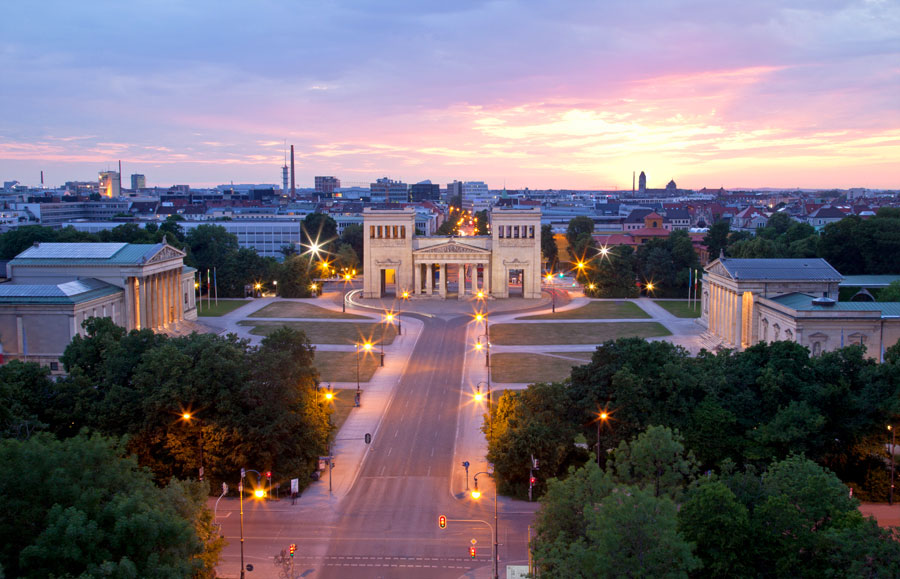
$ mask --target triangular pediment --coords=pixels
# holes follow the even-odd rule
[[[717,259],[715,261],[708,265],[705,269],[706,272],[730,279],[733,279],[733,277],[727,270],[723,264]]]
[[[491,254],[490,250],[475,247],[452,240],[449,242],[416,250],[412,253],[416,255],[454,254],[482,255],[487,256]]]
[[[177,259],[183,259],[187,256],[185,253],[167,244],[163,244],[160,248],[147,259],[146,263],[150,264]]]

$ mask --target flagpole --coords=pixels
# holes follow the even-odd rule
[[[214,288],[215,294],[215,300],[216,306],[218,302],[217,297],[217,282],[216,269],[214,266],[213,273]]]

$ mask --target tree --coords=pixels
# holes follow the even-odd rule
[[[42,418],[52,386],[49,376],[49,369],[36,363],[13,360],[0,367],[0,438],[15,438],[24,439],[29,437],[35,432],[44,429],[47,425]]]
[[[52,242],[56,240],[57,236],[57,232],[51,228],[37,225],[27,225],[11,229],[0,236],[0,259],[10,260],[36,243],[45,242]]]
[[[667,497],[656,497],[650,492],[631,487],[621,487],[600,502],[597,508],[589,509],[586,516],[588,520],[588,545],[583,554],[575,560],[576,569],[582,572],[584,577],[642,577],[687,578],[690,572],[701,567],[701,561],[692,554],[694,545],[683,538],[677,531],[676,507],[673,501]]]
[[[635,486],[651,493],[654,497],[667,496],[678,500],[684,488],[696,472],[697,466],[692,453],[685,450],[682,437],[677,432],[665,427],[651,426],[629,443],[623,441],[613,453],[610,468],[618,482]]]
[[[592,297],[609,298],[628,298],[637,297],[638,290],[635,284],[635,270],[637,266],[633,248],[629,246],[618,246],[607,249],[606,253],[601,253],[592,263],[591,267],[587,272],[586,286],[593,284],[595,289],[587,291]]]
[[[316,245],[321,248],[321,253],[327,253],[332,251],[332,243],[338,239],[337,230],[337,223],[331,216],[323,213],[315,212],[307,215],[302,222],[302,244],[304,246],[304,251],[312,251],[311,248]]]
[[[552,271],[556,267],[558,260],[558,247],[555,240],[551,225],[548,224],[541,227],[541,249],[542,259],[546,262],[548,271]]]
[[[307,257],[302,255],[286,258],[277,275],[279,291],[283,298],[306,298],[312,295],[310,287],[312,281],[311,270],[312,265]]]
[[[10,576],[23,577],[129,576],[134,577],[214,577],[218,554],[225,541],[213,532],[212,519],[197,485],[176,484],[164,489],[155,487],[148,472],[139,468],[134,458],[121,458],[124,452],[122,444],[97,436],[81,436],[59,442],[47,434],[40,434],[26,441],[0,441],[0,490],[6,506],[0,512],[0,563]]]
[[[752,563],[746,555],[745,549],[753,542],[750,525],[748,508],[739,502],[730,488],[719,480],[712,478],[704,478],[690,490],[678,514],[678,529],[685,539],[696,545],[696,553],[703,563],[704,575],[712,577],[741,577],[752,576]]]
[[[356,224],[350,224],[345,227],[341,236],[341,240],[342,242],[351,246],[359,260],[363,260],[364,242],[364,234],[362,225]]]
[[[183,227],[179,224],[185,220],[181,215],[169,215],[159,227],[159,230],[165,234],[173,236],[178,242],[184,242],[185,239]]]
[[[575,245],[579,237],[583,234],[589,235],[593,234],[595,224],[592,218],[585,216],[578,216],[570,220],[567,228],[566,237],[569,245]]]
[[[438,228],[436,232],[437,235],[441,235],[448,236],[455,235],[458,231],[459,224],[457,219],[455,219],[450,215]]]
[[[338,271],[343,271],[360,270],[360,262],[356,253],[351,245],[346,243],[341,243],[337,252],[335,255],[334,266]]]
[[[202,272],[214,268],[219,269],[224,267],[229,256],[239,250],[237,237],[229,232],[222,226],[204,224],[191,229],[186,236],[185,240],[189,252],[187,261]]]
[[[900,302],[900,280],[895,280],[886,287],[882,289],[878,293],[878,302]]]
[[[480,236],[489,234],[488,228],[490,219],[488,210],[483,210],[478,212],[474,215],[475,219],[475,234]]]
[[[707,248],[708,254],[711,260],[718,258],[722,250],[727,247],[730,228],[730,222],[723,220],[719,220],[712,225],[703,239],[703,243]]]

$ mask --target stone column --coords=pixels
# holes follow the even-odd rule
[[[715,298],[716,294],[716,285],[710,284],[707,289],[708,291],[708,314],[709,318],[708,321],[710,334],[716,335],[716,302]]]
[[[169,286],[171,279],[169,272],[164,272],[160,274],[161,313],[161,318],[160,325],[163,327],[167,327],[169,323],[169,316],[170,310],[169,306],[171,294],[171,290]]]
[[[728,328],[729,340],[731,344],[735,344],[735,293],[729,290],[728,295],[728,301],[727,305],[728,309]]]
[[[185,293],[184,281],[182,277],[183,269],[177,271],[176,274],[178,281],[179,292],[178,299],[178,320],[180,321],[184,320],[184,312],[186,304],[185,301]],[[187,294],[189,295],[193,294],[193,285],[192,283],[190,288],[191,294]]]
[[[491,291],[491,273],[492,269],[490,259],[484,266],[483,271],[482,288],[486,296],[489,296]]]
[[[736,294],[736,306],[735,311],[736,315],[735,332],[735,343],[737,348],[741,350],[743,339],[743,299],[740,294]]]
[[[421,264],[415,264],[413,268],[413,295],[419,295],[421,291]]]
[[[139,329],[143,329],[148,327],[147,290],[147,284],[146,277],[139,278],[136,278],[137,288],[137,312],[138,316],[137,321]]]
[[[439,294],[442,299],[446,299],[447,295],[447,282],[448,264],[444,263],[438,265],[440,278],[439,281]]]
[[[128,277],[125,279],[124,296],[124,315],[123,326],[129,331],[134,328],[134,317],[133,313],[134,307],[134,297],[133,278]]]
[[[466,297],[467,292],[466,281],[466,276],[468,264],[459,264],[458,272],[459,284],[458,299],[463,301]]]
[[[433,263],[427,263],[426,266],[426,286],[425,291],[426,295],[431,296],[433,295],[434,273],[434,267]]]

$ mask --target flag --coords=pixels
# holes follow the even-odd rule
[[[209,308],[212,290],[211,283],[211,270],[207,269],[207,302]]]

